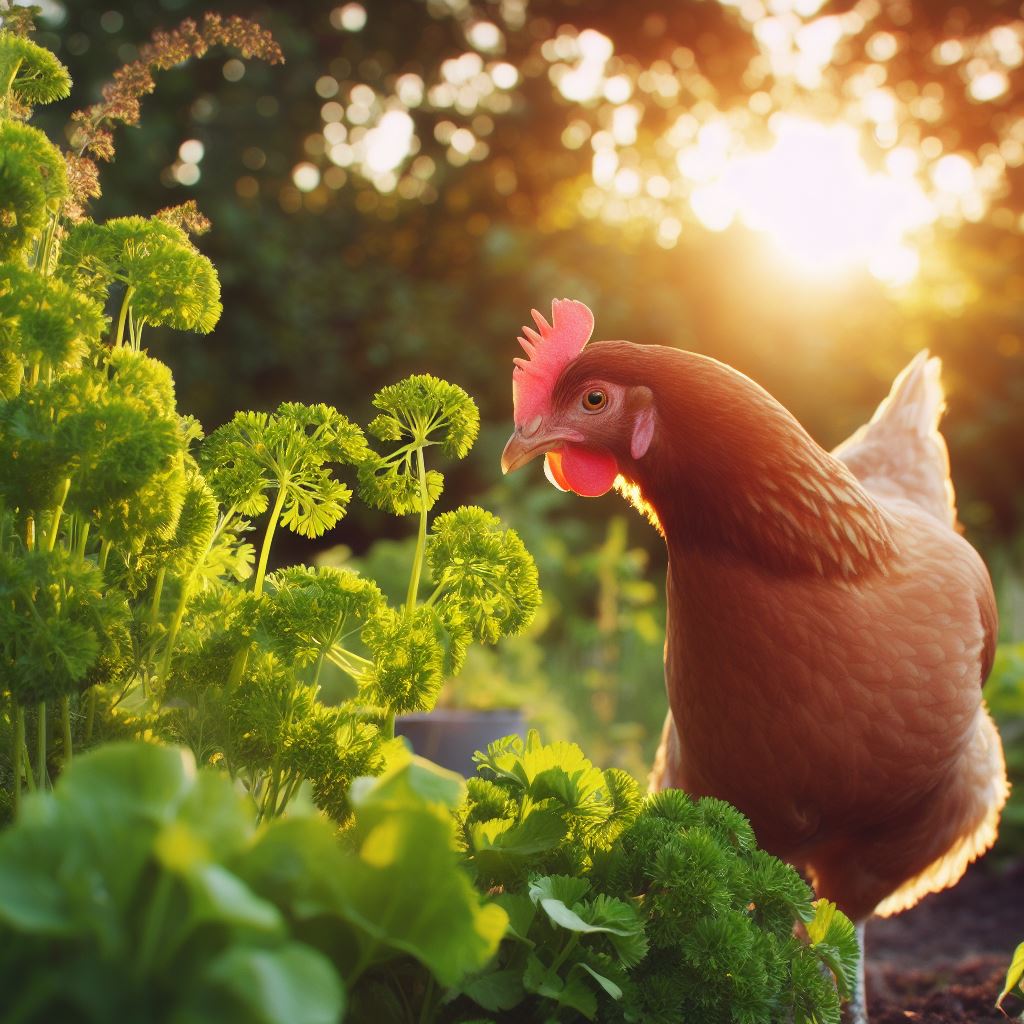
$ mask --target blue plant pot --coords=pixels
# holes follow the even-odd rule
[[[409,740],[415,753],[466,777],[474,776],[476,772],[472,757],[477,750],[485,751],[488,745],[495,740],[510,734],[516,734],[525,737],[526,730],[525,717],[520,709],[479,710],[461,709],[438,709],[430,713],[418,713],[400,716],[396,719],[395,732]]]

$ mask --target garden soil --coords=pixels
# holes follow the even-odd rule
[[[1014,948],[1024,940],[1024,861],[999,866],[985,860],[972,867],[955,888],[927,897],[913,909],[894,918],[872,920],[867,929],[867,985],[870,1024],[1006,1024],[1007,1019],[995,1006]],[[1010,1017],[1021,1014],[1024,1004],[1009,997],[1005,1005]]]

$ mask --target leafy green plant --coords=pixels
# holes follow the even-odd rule
[[[678,790],[643,797],[635,781],[620,770],[597,770],[574,744],[543,745],[532,733],[526,742],[511,736],[478,755],[481,777],[469,781],[469,798],[460,815],[468,857],[481,887],[500,892],[495,901],[509,914],[509,933],[494,963],[463,985],[460,1005],[473,1003],[507,1020],[597,1019],[631,1021],[760,1021],[839,1022],[839,994],[848,995],[859,953],[852,923],[825,900],[813,904],[811,891],[793,869],[758,849],[747,820],[731,806],[711,798],[694,801]],[[794,938],[794,924],[806,925],[807,942]],[[835,984],[822,975],[822,964],[834,974]]]
[[[450,810],[465,794],[462,780],[428,763],[404,757],[383,779],[362,779],[353,792],[354,824],[344,848],[324,819],[299,816],[254,829],[250,809],[222,772],[196,770],[191,756],[183,750],[139,744],[108,744],[76,761],[51,792],[28,799],[17,824],[0,835],[0,972],[8,1021],[231,1021],[270,1024],[325,1024],[339,1020],[348,1001],[355,1020],[398,962],[416,970],[422,996],[429,985],[453,985],[488,962],[506,928],[506,915],[497,905],[483,903],[459,863]]]
[[[219,584],[184,617],[184,639],[164,660],[167,687],[157,728],[194,746],[213,747],[233,774],[242,773],[265,817],[281,813],[304,779],[312,784],[317,800],[343,820],[347,812],[344,794],[351,777],[381,771],[398,712],[431,710],[444,679],[460,672],[470,643],[493,643],[528,626],[540,600],[536,567],[518,536],[481,508],[465,507],[429,519],[444,480],[436,468],[426,469],[426,450],[435,445],[456,456],[468,453],[479,419],[473,401],[458,387],[429,376],[417,376],[382,390],[373,401],[384,413],[370,424],[372,434],[397,446],[383,454],[372,449],[359,428],[331,407],[284,404],[272,415],[242,412],[203,443],[199,462],[221,509],[218,524],[243,532],[270,508],[250,593],[239,594],[239,584]],[[372,505],[399,514],[415,513],[419,522],[404,603],[394,608],[373,581],[348,569],[294,567],[267,574],[271,544],[278,525],[307,536],[318,536],[342,519],[353,492],[333,474],[335,466],[355,466],[360,494]],[[328,662],[349,676],[355,692],[337,708],[318,702],[321,671]],[[181,586],[179,601],[188,603],[191,586]],[[430,578],[430,594],[421,596],[423,579]],[[177,641],[173,623],[165,652]]]
[[[148,322],[209,332],[220,314],[219,287],[213,266],[194,247],[185,229],[203,227],[192,206],[149,218],[124,218],[99,225],[84,219],[85,204],[98,193],[97,167],[85,151],[102,160],[113,156],[111,124],[137,120],[139,99],[153,87],[151,70],[173,66],[220,43],[237,46],[247,55],[280,61],[280,50],[259,27],[242,19],[211,19],[162,36],[140,52],[140,61],[122,70],[99,104],[76,121],[76,152],[63,153],[27,121],[35,106],[68,96],[71,77],[53,54],[28,39],[33,12],[3,6],[0,33],[0,602],[3,725],[7,734],[3,792],[15,812],[24,786],[46,789],[53,767],[70,764],[75,747],[119,728],[96,709],[118,705],[132,688],[152,689],[168,628],[160,606],[167,574],[202,572],[217,514],[190,450],[200,433],[196,424],[178,413],[169,369],[141,351],[141,332]],[[120,288],[120,312],[109,340],[105,307],[111,287]],[[59,763],[53,756],[52,734],[59,735]],[[238,560],[225,559],[225,570],[241,571]]]
[[[192,203],[145,218],[133,215],[98,224],[85,217],[85,204],[99,192],[96,163],[113,157],[113,125],[138,121],[140,98],[153,88],[153,74],[222,43],[275,62],[281,58],[275,44],[252,22],[213,15],[156,37],[104,92],[102,103],[73,116],[75,153],[64,154],[24,121],[34,103],[67,95],[70,79],[54,56],[8,28],[0,32],[0,138],[5,188],[0,226],[0,653],[7,760],[4,788],[16,813],[23,787],[45,789],[77,749],[109,736],[141,734],[187,744],[199,760],[219,763],[249,788],[261,818],[278,816],[306,783],[318,804],[344,822],[351,779],[381,772],[397,749],[389,745],[397,712],[431,709],[444,679],[460,670],[470,643],[492,643],[527,626],[540,600],[536,568],[518,537],[481,508],[463,508],[429,519],[444,480],[426,456],[434,446],[450,457],[464,458],[477,435],[478,413],[468,394],[453,385],[424,374],[385,388],[373,399],[381,414],[369,425],[382,450],[373,449],[360,428],[332,406],[283,403],[274,413],[242,412],[205,439],[197,422],[179,413],[170,371],[142,348],[147,324],[209,333],[222,313],[217,272],[191,239],[210,227]],[[344,470],[371,507],[419,517],[405,602],[393,608],[371,580],[352,572],[294,566],[271,573],[272,544],[280,527],[314,539],[339,524],[354,494]],[[341,706],[320,700],[320,672],[327,662],[347,673],[353,685]],[[255,547],[247,537],[258,524],[262,538]],[[103,314],[112,297],[116,316]]]

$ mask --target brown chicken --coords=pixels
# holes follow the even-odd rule
[[[517,359],[513,377],[516,429],[501,458],[506,473],[545,453],[548,477],[561,488],[594,497],[616,487],[659,527],[668,548],[666,674],[669,710],[651,784],[729,800],[750,818],[761,846],[805,870],[819,895],[834,901],[857,922],[907,909],[924,895],[956,883],[968,864],[991,845],[1008,791],[1001,742],[980,694],[996,644],[997,616],[990,578],[981,558],[958,532],[946,447],[937,426],[943,405],[939,360],[920,353],[902,373],[870,422],[830,454],[817,445],[791,414],[749,378],[713,359],[677,349],[618,341],[588,343],[594,318],[585,305],[564,299],[553,303],[551,326],[534,311],[538,331],[523,329],[527,359]]]

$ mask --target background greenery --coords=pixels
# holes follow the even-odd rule
[[[206,10],[252,15],[272,30],[287,56],[284,68],[217,60],[167,72],[144,105],[142,126],[118,132],[119,160],[104,171],[104,195],[93,208],[97,220],[195,198],[215,225],[202,246],[220,270],[226,315],[205,340],[151,329],[146,344],[173,368],[183,407],[211,430],[240,408],[272,409],[282,399],[331,402],[362,419],[375,389],[409,372],[439,371],[475,396],[484,418],[480,444],[449,478],[442,508],[490,490],[485,502],[519,530],[540,564],[546,610],[530,635],[472,660],[453,698],[468,703],[523,699],[550,736],[572,733],[598,762],[644,770],[662,717],[660,589],[664,559],[657,536],[610,497],[591,502],[552,492],[533,470],[501,482],[496,459],[512,423],[508,376],[518,325],[557,295],[578,297],[595,307],[599,336],[682,345],[724,359],[763,383],[828,446],[862,423],[910,354],[926,344],[944,358],[951,403],[946,423],[963,522],[996,574],[1006,639],[1024,634],[1024,610],[1017,573],[1024,500],[1024,355],[1022,336],[1021,162],[1006,145],[1024,98],[1019,66],[1006,68],[1009,88],[985,103],[969,95],[969,61],[994,27],[1016,24],[1016,4],[884,3],[864,8],[861,29],[847,32],[813,88],[753,67],[760,52],[756,24],[725,3],[695,2],[377,0],[363,7],[307,1],[296,5],[137,0],[115,8],[97,2],[48,3],[40,38],[68,64],[76,84],[71,100],[46,109],[48,130],[59,136],[70,111],[97,99],[101,85],[153,30]],[[1002,159],[999,183],[977,214],[945,216],[918,241],[923,265],[914,283],[894,291],[862,271],[827,279],[796,272],[743,227],[712,233],[685,212],[672,245],[659,241],[657,211],[605,216],[590,209],[592,149],[571,136],[607,124],[608,101],[569,101],[551,82],[550,42],[592,28],[614,41],[613,69],[634,79],[688,49],[700,74],[680,70],[681,91],[669,98],[638,88],[640,151],[684,109],[731,108],[764,93],[763,119],[781,107],[837,116],[859,77],[874,67],[872,40],[883,32],[900,43],[881,76],[899,100],[899,137],[910,145],[928,136],[977,163]],[[425,100],[410,109],[419,145],[390,183],[331,161],[324,134],[330,102],[348,104],[359,85],[374,90],[373,115],[405,74],[432,83],[447,81],[444,62],[474,52],[475,24],[498,25],[501,45],[482,59],[511,63],[519,73],[499,102]],[[380,564],[390,549],[368,550],[377,530],[356,512],[330,540]],[[484,147],[463,159],[450,143],[454,126],[469,127]],[[184,141],[202,142],[197,177],[182,172]],[[943,65],[935,47],[950,39],[963,41],[963,59]],[[275,558],[312,558],[318,552],[289,537]],[[848,16],[852,3],[824,3],[806,21]],[[300,190],[295,171],[307,162],[319,171],[315,185]],[[883,148],[864,124],[864,157],[877,163]],[[938,111],[919,104],[940,89]]]

